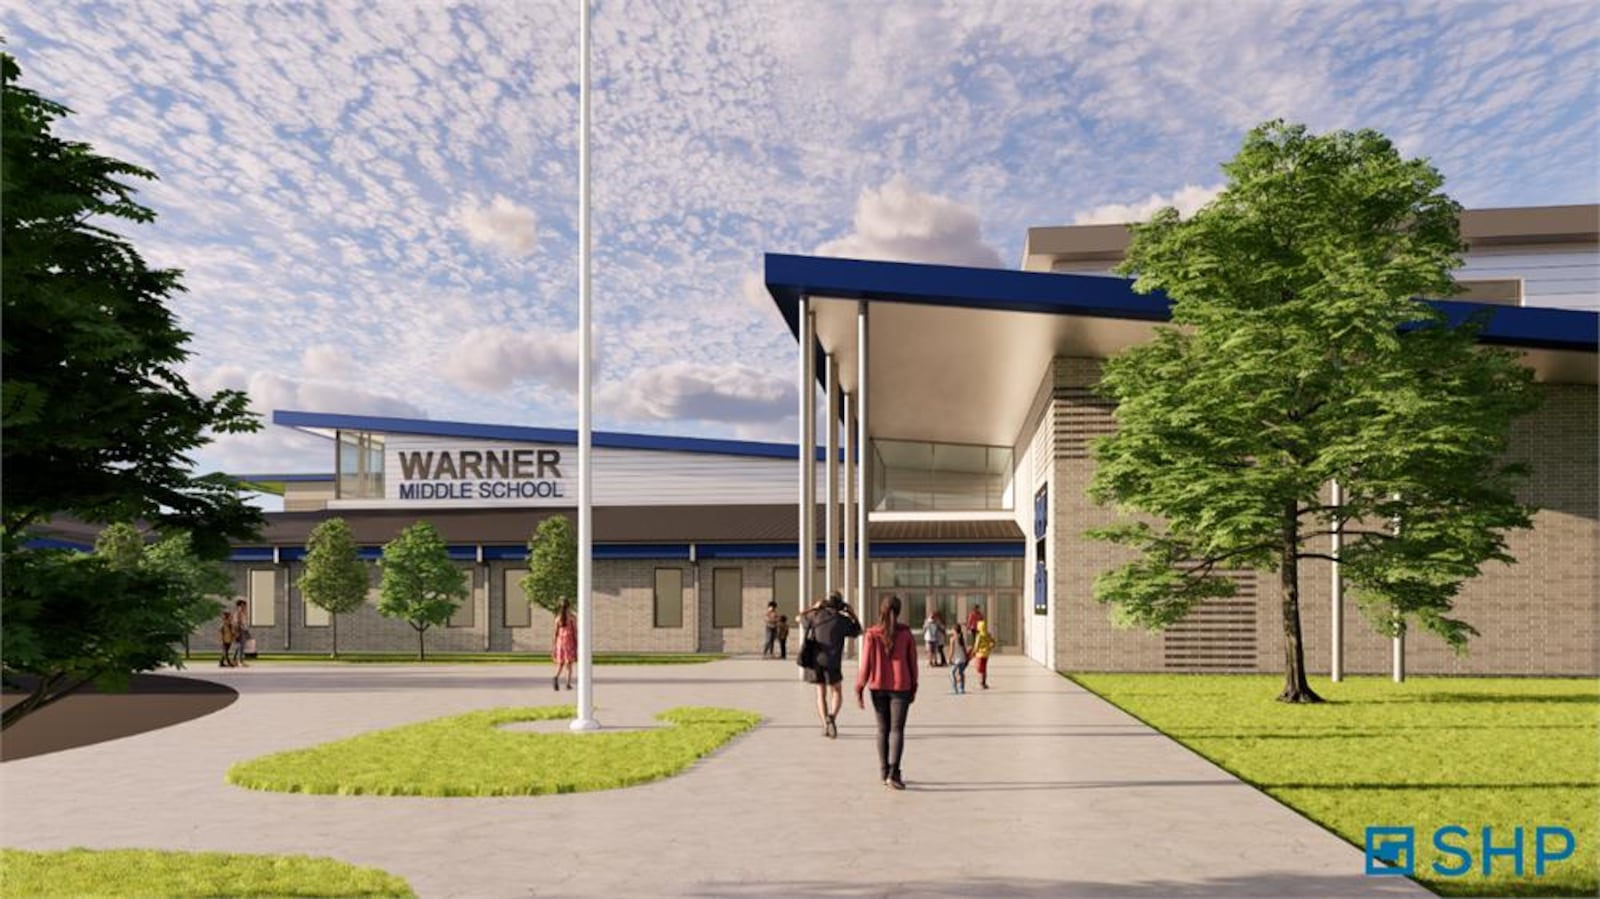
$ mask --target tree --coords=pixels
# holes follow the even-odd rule
[[[308,537],[305,573],[298,582],[298,588],[307,601],[329,613],[332,627],[332,656],[337,659],[337,620],[339,615],[357,610],[367,598],[368,578],[366,565],[359,559],[353,533],[343,518],[330,518],[318,524]]]
[[[195,557],[186,534],[176,534],[148,547],[131,524],[109,527],[96,542],[104,551],[90,554],[67,550],[27,550],[4,554],[6,606],[3,634],[4,675],[7,682],[27,689],[25,698],[4,712],[1,729],[93,682],[107,690],[125,689],[131,674],[164,666],[182,667],[176,647],[200,624],[216,616],[222,607],[211,597],[227,591],[231,581],[219,565]]]
[[[528,545],[530,570],[520,583],[527,599],[554,614],[558,611],[562,600],[574,601],[577,593],[577,545],[571,522],[564,516],[554,515],[541,522],[531,536]]]
[[[178,326],[166,303],[182,288],[179,270],[150,268],[115,225],[153,222],[154,212],[136,202],[131,181],[155,179],[150,171],[94,153],[88,144],[60,139],[50,129],[71,111],[17,84],[21,72],[11,55],[0,53],[0,225],[0,263],[5,275],[0,404],[5,503],[0,518],[3,534],[16,543],[29,525],[62,512],[95,523],[144,519],[163,531],[191,531],[196,547],[210,559],[225,556],[228,538],[249,538],[260,527],[260,513],[241,499],[232,481],[220,473],[195,477],[189,455],[209,442],[210,434],[255,431],[260,425],[242,393],[227,390],[205,398],[194,393],[179,372],[190,335]]]
[[[407,528],[385,546],[379,563],[382,573],[378,610],[383,616],[404,619],[419,635],[419,660],[425,660],[424,634],[429,627],[447,622],[468,594],[464,573],[450,561],[446,545],[430,522],[420,521]]]
[[[1456,229],[1460,207],[1441,192],[1443,177],[1424,160],[1403,160],[1387,140],[1371,130],[1312,135],[1302,126],[1273,122],[1252,130],[1237,157],[1223,167],[1230,180],[1217,199],[1186,221],[1170,208],[1137,227],[1121,273],[1136,275],[1139,292],[1163,291],[1172,299],[1174,326],[1105,363],[1100,391],[1116,403],[1117,433],[1096,442],[1092,498],[1158,520],[1123,521],[1089,535],[1136,549],[1140,557],[1098,577],[1094,593],[1119,623],[1159,629],[1181,619],[1200,601],[1234,593],[1224,568],[1278,572],[1281,589],[1286,681],[1279,700],[1320,702],[1306,681],[1299,613],[1299,561],[1334,558],[1325,538],[1342,523],[1345,543],[1337,558],[1356,597],[1381,631],[1396,634],[1411,619],[1462,652],[1474,629],[1451,616],[1453,595],[1490,560],[1511,563],[1505,532],[1531,526],[1530,509],[1517,503],[1513,491],[1523,469],[1500,462],[1512,420],[1535,407],[1531,373],[1509,352],[1476,346],[1481,321],[1454,326],[1418,296],[1451,296],[1463,246]],[[1321,498],[1333,479],[1345,488],[1338,507]]]

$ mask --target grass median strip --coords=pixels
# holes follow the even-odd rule
[[[77,848],[63,851],[0,850],[0,894],[9,899],[28,897],[59,897],[77,899],[93,897],[414,897],[406,880],[375,868],[360,867],[323,857],[147,850],[93,850]]]
[[[1593,680],[1508,678],[1415,678],[1397,685],[1384,678],[1352,678],[1337,684],[1318,678],[1313,687],[1329,702],[1295,707],[1273,701],[1283,680],[1279,676],[1077,674],[1070,678],[1361,848],[1367,826],[1410,826],[1415,832],[1414,878],[1444,895],[1595,895],[1600,883],[1600,778],[1595,761],[1600,750],[1600,687]],[[1576,838],[1575,854],[1534,874],[1536,827],[1565,826]],[[1467,838],[1447,837],[1447,845],[1471,851],[1472,868],[1459,876],[1436,874],[1433,863],[1454,869],[1461,857],[1436,851],[1433,834],[1447,824],[1467,829]],[[1493,846],[1510,847],[1522,828],[1524,873],[1516,875],[1510,856],[1493,857],[1491,876],[1484,876],[1483,829],[1493,827]]]
[[[234,765],[225,776],[228,782],[251,789],[322,794],[412,796],[514,796],[580,792],[628,787],[672,776],[760,722],[760,715],[737,710],[701,707],[676,707],[655,717],[669,726],[646,730],[580,734],[515,732],[501,726],[515,722],[572,719],[572,706],[488,709],[374,732],[305,749],[277,753]]]

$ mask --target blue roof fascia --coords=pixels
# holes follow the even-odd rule
[[[798,300],[801,295],[999,310],[1165,322],[1170,319],[1170,301],[1163,293],[1135,294],[1130,278],[845,259],[770,253],[765,255],[765,281],[791,332],[798,338]],[[1488,311],[1491,317],[1479,340],[1485,344],[1589,352],[1600,352],[1600,312],[1472,303],[1456,300],[1429,300],[1456,325],[1473,312]]]
[[[32,550],[67,550],[88,553],[94,550],[93,545],[55,538],[37,537],[26,540],[23,544],[24,548]]]
[[[490,440],[540,443],[576,446],[577,430],[361,415],[307,412],[292,410],[273,410],[273,424],[287,427],[353,430]],[[788,459],[798,459],[797,445],[734,440],[607,432],[593,432],[593,447]],[[818,447],[816,461],[826,461],[826,447]]]
[[[872,543],[869,554],[874,558],[1024,558],[1026,545],[1020,541],[982,543],[946,543],[934,542],[912,543]],[[697,559],[738,559],[765,558],[798,559],[798,545],[792,541],[779,543],[697,544]],[[825,550],[825,545],[819,543],[818,550],[819,563]]]
[[[594,559],[601,560],[655,559],[687,561],[690,557],[689,544],[595,544]],[[482,547],[483,561],[526,561],[528,554],[526,545],[486,545]],[[271,547],[243,547],[234,549],[228,561],[241,562],[271,561],[273,556]],[[476,561],[479,547],[475,544],[452,544],[447,547],[449,557],[455,561]],[[300,546],[279,546],[278,556],[279,562],[299,562],[305,558],[306,550]],[[375,561],[382,557],[382,546],[360,546],[357,551],[359,559]],[[65,548],[81,548],[68,544]]]

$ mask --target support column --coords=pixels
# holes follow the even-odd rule
[[[1405,679],[1405,617],[1396,611],[1395,618],[1396,632],[1392,640],[1392,679],[1394,683],[1403,683]],[[1395,536],[1400,536],[1401,521],[1398,515],[1393,520],[1392,529]],[[1395,494],[1394,499],[1398,502],[1400,498],[1400,494]]]
[[[852,598],[855,594],[852,572],[855,549],[853,543],[855,506],[855,445],[852,395],[845,392],[842,396],[843,464],[842,554],[840,588],[845,602],[853,605]]]
[[[810,606],[814,593],[815,543],[815,388],[814,355],[815,345],[813,312],[809,298],[802,295],[799,301],[799,441],[798,448],[800,489],[798,507],[798,592],[801,611]]]
[[[838,377],[837,362],[834,354],[830,353],[825,356],[825,434],[824,443],[827,459],[825,466],[826,483],[824,493],[826,510],[825,517],[825,538],[824,583],[819,593],[824,594],[837,589],[839,572],[838,563],[839,548],[838,543],[839,495],[838,434],[839,422]]]
[[[1332,518],[1330,555],[1335,559],[1331,563],[1331,644],[1330,677],[1333,682],[1342,682],[1344,673],[1343,668],[1343,584],[1340,558],[1342,551],[1342,536],[1344,495],[1342,485],[1334,479],[1331,483],[1331,503],[1335,508]]]
[[[855,443],[859,458],[856,467],[856,536],[858,548],[856,573],[857,583],[855,608],[863,623],[869,623],[876,614],[872,607],[870,542],[868,522],[872,499],[871,474],[872,470],[869,419],[869,374],[868,337],[869,333],[868,308],[866,302],[859,302],[857,312],[857,379],[856,388],[857,422]]]

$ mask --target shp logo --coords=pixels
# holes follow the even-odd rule
[[[1462,876],[1472,872],[1481,860],[1481,874],[1486,877],[1492,875],[1498,860],[1502,866],[1509,864],[1517,877],[1525,876],[1525,850],[1532,852],[1533,877],[1542,877],[1549,865],[1570,858],[1576,849],[1576,842],[1571,830],[1560,826],[1533,827],[1531,840],[1525,841],[1524,827],[1511,827],[1509,840],[1503,828],[1498,841],[1493,827],[1484,826],[1476,839],[1468,828],[1457,825],[1445,825],[1432,832],[1433,850],[1449,859],[1431,862],[1433,874],[1446,877]],[[1412,826],[1368,826],[1365,832],[1365,874],[1369,876],[1412,876],[1416,861],[1416,832]]]

